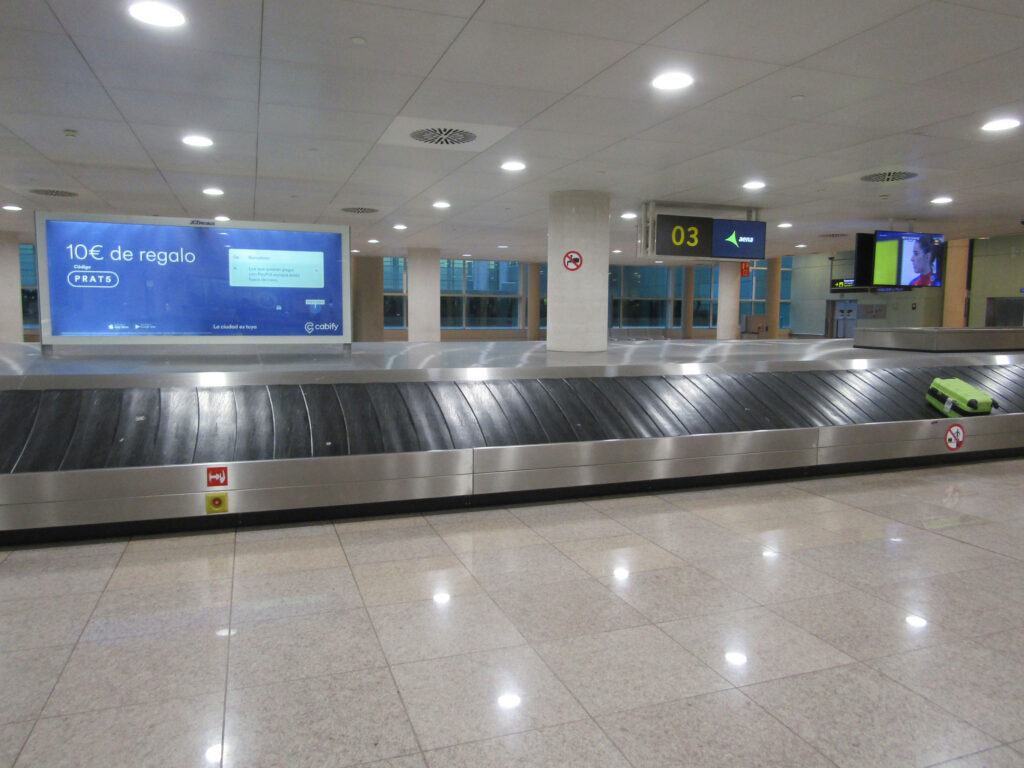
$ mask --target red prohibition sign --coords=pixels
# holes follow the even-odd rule
[[[946,430],[945,441],[947,448],[952,451],[958,450],[963,444],[966,438],[965,430],[961,424],[955,423]]]
[[[579,252],[575,251],[569,251],[564,256],[563,261],[565,268],[570,271],[576,271],[582,266],[583,258]]]

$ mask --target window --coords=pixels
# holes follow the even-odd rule
[[[540,293],[539,297],[540,305],[540,316],[539,325],[540,329],[547,329],[547,306],[548,302],[547,283],[547,267],[546,263],[540,263]]]
[[[522,324],[520,309],[522,305],[520,270],[518,262],[441,259],[441,327],[447,329],[504,328],[520,328]]]
[[[669,281],[669,268],[656,266],[622,266],[614,265],[609,268],[609,327],[634,328],[663,328],[667,326],[670,308]]]
[[[718,271],[717,266],[695,266],[694,271],[694,289],[693,328],[717,328]]]
[[[764,259],[751,262],[750,277],[740,277],[740,305],[739,310],[740,316],[747,315],[766,315],[767,263]]]
[[[35,246],[22,244],[19,248],[19,254],[21,278],[21,295],[23,319],[23,328],[28,329],[38,329],[40,325],[38,298],[38,279],[36,267],[36,253]]]
[[[406,273],[406,259],[398,257],[384,257],[383,262],[383,325],[385,329],[401,329],[407,327],[407,296]]]
[[[790,313],[792,285],[793,263],[793,256],[786,256],[782,258],[782,266],[780,290],[780,301],[779,324],[779,329],[786,329],[790,328]]]

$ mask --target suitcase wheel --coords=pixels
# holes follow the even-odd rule
[[[972,410],[976,410],[978,406],[978,403],[976,399],[972,398],[967,402],[967,406]]]

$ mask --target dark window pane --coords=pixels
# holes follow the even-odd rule
[[[460,296],[441,296],[441,328],[463,328],[463,298]]]
[[[480,297],[466,297],[466,328],[513,328],[518,327],[518,297],[496,297],[492,296]]]
[[[755,271],[754,296],[752,297],[756,300],[764,300],[766,297],[766,293],[767,275],[766,271]]]
[[[609,327],[614,328],[621,327],[621,299],[616,298],[609,301]]]
[[[489,261],[465,261],[465,268],[466,281],[465,286],[466,293],[508,294],[519,295],[519,262]]]
[[[683,300],[673,300],[673,310],[672,327],[677,328],[682,327]]]
[[[622,266],[612,265],[609,268],[609,298],[614,299],[621,297],[622,270]]]
[[[686,271],[684,267],[673,267],[673,296],[676,298],[683,298],[685,289],[685,273]]]
[[[719,270],[717,266],[712,268],[712,297],[716,299],[718,298],[719,280]]]
[[[754,284],[754,276],[740,278],[740,292],[739,297],[742,299],[749,299],[753,298]]]
[[[707,299],[711,297],[712,281],[712,267],[704,266],[699,266],[694,268],[694,299]]]
[[[36,288],[21,288],[21,294],[23,317],[23,326],[27,328],[35,328],[39,326],[38,292]]]
[[[539,265],[540,269],[540,294],[543,298],[547,296],[547,265],[543,263]],[[542,309],[542,313],[547,310]]]
[[[786,256],[782,258],[782,269],[793,269],[793,256]]]
[[[748,315],[753,314],[753,303],[749,301],[741,301],[739,307],[739,311],[740,315]]]
[[[548,300],[546,296],[541,299],[540,308],[540,329],[547,329],[547,304]]]
[[[717,319],[717,301],[702,300],[694,302],[694,319],[693,326],[696,328],[711,328],[716,327]]]
[[[440,263],[441,275],[441,293],[456,293],[461,294],[463,291],[463,275],[464,261],[460,259],[442,259]]]
[[[405,258],[395,257],[385,257],[383,260],[383,290],[387,293],[403,293],[406,291],[405,284],[405,270],[406,262]]]
[[[34,287],[38,285],[38,280],[36,266],[36,251],[34,245],[26,244],[21,244],[19,247],[19,256],[21,276],[21,286]]]
[[[792,275],[792,271],[784,269],[781,274],[780,297],[783,300],[791,300]]]
[[[383,296],[384,328],[402,328],[406,327],[406,297],[403,295],[394,295],[392,294]]]
[[[754,301],[752,309],[752,314],[757,315],[766,315],[766,302],[762,301]]]
[[[647,298],[668,298],[668,268],[657,266],[622,267],[622,297]]]
[[[652,300],[646,299],[622,299],[622,327],[644,328],[657,327],[665,327],[666,321],[667,302],[662,299]]]
[[[787,301],[780,303],[779,322],[779,328],[788,329],[790,328],[790,303]]]

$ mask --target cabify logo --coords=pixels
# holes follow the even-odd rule
[[[737,237],[736,231],[734,230],[729,236],[725,238],[725,241],[730,243],[739,248],[741,243],[754,243],[755,238],[751,236],[741,236]]]

